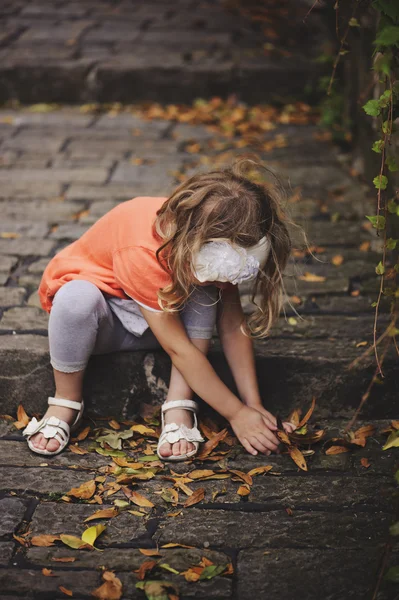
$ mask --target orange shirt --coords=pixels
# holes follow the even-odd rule
[[[116,297],[125,299],[129,297],[155,310],[160,310],[157,294],[158,290],[171,282],[170,274],[166,273],[156,259],[155,252],[162,243],[154,236],[152,227],[157,212],[167,198],[163,197],[136,197],[113,208],[88,229],[80,238],[63,249],[53,257],[44,271],[39,288],[39,295],[42,306],[46,311],[50,312],[54,295],[63,284],[75,279],[90,281],[103,291]]]

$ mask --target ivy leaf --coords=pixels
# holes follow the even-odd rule
[[[393,214],[394,214],[397,212],[398,206],[395,201],[396,200],[392,199],[388,201],[387,207],[389,212]]]
[[[391,70],[392,53],[388,51],[380,54],[374,61],[373,70],[378,73],[382,73],[388,77],[390,76]]]
[[[220,574],[226,569],[228,565],[207,565],[203,570],[200,575],[199,580],[211,579],[212,578]]]
[[[360,23],[359,22],[356,18],[353,17],[349,20],[348,25],[351,27],[360,27]]]
[[[391,99],[392,93],[390,89],[386,90],[385,90],[383,94],[380,97],[378,101],[380,107],[383,108],[387,107],[389,104]]]
[[[381,261],[380,261],[375,269],[375,272],[379,275],[383,275],[385,271],[385,268]]]
[[[391,134],[391,123],[387,120],[383,122],[382,126],[382,130],[384,134]]]
[[[388,157],[386,160],[386,164],[389,170],[389,171],[394,172],[399,170],[399,166],[397,162],[395,157]]]
[[[385,444],[382,449],[382,450],[386,450],[393,447],[399,447],[399,430],[397,430],[392,433],[388,438]]]
[[[392,26],[385,26],[377,35],[376,39],[374,43],[375,45],[384,46],[393,46],[399,44],[399,26],[390,25]]]
[[[379,115],[381,111],[378,100],[369,100],[364,106],[363,104],[363,109],[366,113],[367,114],[371,116],[377,116]]]
[[[399,242],[399,240],[398,239],[388,238],[386,242],[386,248],[389,250],[394,250]]]
[[[366,218],[372,223],[373,227],[379,230],[381,230],[385,228],[385,217],[381,215],[375,216],[367,216],[366,214]]]
[[[384,148],[384,140],[380,140],[382,139],[375,141],[372,147],[372,150],[377,153],[381,153],[383,148]]]
[[[377,175],[373,180],[373,182],[376,188],[378,189],[385,190],[387,186],[388,182],[388,180],[386,176],[382,175],[383,176]]]

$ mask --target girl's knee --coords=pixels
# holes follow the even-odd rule
[[[84,320],[91,316],[96,315],[105,303],[104,297],[100,289],[91,282],[83,280],[72,280],[61,287],[55,295],[53,302],[53,306],[50,315],[62,315],[68,317],[72,317],[79,320]]]

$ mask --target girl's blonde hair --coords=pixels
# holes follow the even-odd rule
[[[193,282],[192,257],[205,242],[217,240],[228,240],[243,247],[254,246],[265,234],[270,242],[270,251],[265,265],[259,271],[253,286],[251,299],[257,308],[247,319],[243,326],[245,333],[254,337],[265,337],[281,310],[283,291],[282,275],[291,252],[291,241],[286,224],[289,220],[282,207],[282,200],[285,196],[285,190],[275,175],[275,184],[258,183],[253,180],[258,174],[256,169],[267,169],[257,161],[241,157],[229,167],[193,176],[180,185],[158,211],[153,230],[163,242],[156,254],[161,265],[171,272],[172,282],[160,290],[158,294],[162,308],[167,311],[178,311],[190,295]],[[260,301],[256,304],[255,295]]]

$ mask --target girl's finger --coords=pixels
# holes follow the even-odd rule
[[[258,453],[256,449],[251,446],[251,445],[246,438],[242,438],[244,439],[240,440],[243,446],[250,454],[255,455]]]
[[[272,450],[276,450],[280,443],[280,442],[277,437],[273,434],[273,432],[268,429],[266,429],[260,432],[256,432],[256,435],[260,435],[264,436],[264,439],[267,440],[267,444],[268,448]]]
[[[265,425],[266,425],[266,430],[262,431],[261,433],[262,433],[272,442],[277,446],[278,446],[280,442],[279,440],[270,428],[269,426],[269,422],[263,417]]]
[[[269,455],[271,452],[267,445],[266,440],[266,439],[259,434],[260,435],[252,435],[251,438],[251,445],[264,454],[265,454]]]
[[[277,422],[275,417],[270,412],[265,409],[263,409],[260,411],[262,415],[264,415],[270,421],[272,430],[273,429],[277,429]]]
[[[283,425],[286,430],[288,428],[290,432],[294,431],[296,428],[296,427],[293,423],[289,422],[284,422]]]

